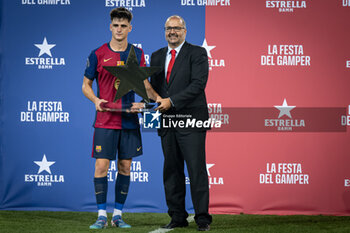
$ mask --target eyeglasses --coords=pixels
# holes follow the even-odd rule
[[[169,31],[174,30],[176,32],[178,32],[182,29],[184,29],[184,27],[165,27],[165,31],[167,32],[171,32]]]

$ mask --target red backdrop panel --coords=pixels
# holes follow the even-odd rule
[[[242,107],[255,108],[275,108],[276,112],[273,118],[279,120],[295,120],[298,107],[311,108],[320,107],[324,108],[337,107],[344,108],[345,115],[349,115],[347,107],[350,103],[350,69],[345,65],[350,58],[350,7],[344,5],[342,1],[248,1],[238,0],[225,7],[206,7],[206,41],[209,47],[211,68],[207,89],[208,102],[223,109]],[[265,132],[261,129],[257,132],[235,132],[231,129],[226,132],[209,132],[207,139],[207,164],[216,164],[208,167],[211,183],[211,200],[210,209],[212,213],[291,214],[323,214],[350,215],[350,188],[346,181],[350,179],[350,145],[348,132],[297,132],[297,126],[287,131]],[[274,106],[282,106],[285,98],[288,106],[296,106],[290,112],[291,116],[279,117],[279,110]],[[292,2],[294,8],[276,7],[277,2]],[[303,62],[288,66],[288,58],[290,63],[299,59]],[[229,113],[229,122],[235,122],[235,116]],[[220,109],[212,109],[215,114],[221,114]],[[302,113],[297,119],[303,119]],[[293,12],[280,12],[288,10]]]

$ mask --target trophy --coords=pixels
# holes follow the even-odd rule
[[[102,67],[118,79],[114,82],[114,86],[117,90],[114,100],[114,102],[102,103],[101,106],[103,108],[107,108],[111,111],[127,112],[131,109],[121,109],[116,106],[115,101],[121,98],[130,91],[132,90],[141,97],[145,103],[145,108],[139,110],[143,112],[146,111],[150,111],[154,108],[155,104],[150,103],[144,84],[144,80],[155,73],[161,69],[160,67],[140,67],[133,47],[132,45],[125,65],[121,66],[104,66]]]

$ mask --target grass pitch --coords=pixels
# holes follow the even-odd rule
[[[145,233],[154,231],[167,224],[170,220],[167,214],[149,213],[123,213],[123,219],[133,227],[129,229],[122,229],[109,227],[103,230],[90,230],[89,227],[96,220],[97,214],[85,212],[57,212],[35,211],[0,211],[0,233],[72,233],[101,232],[105,233],[112,232],[120,232]],[[245,233],[310,233],[337,232],[347,233],[350,232],[350,216],[305,216],[301,215],[291,216],[259,215],[246,215],[213,215],[213,221],[210,232]],[[188,233],[193,232],[198,232],[196,224],[192,221],[187,228],[178,228],[170,231],[171,233],[182,232]]]

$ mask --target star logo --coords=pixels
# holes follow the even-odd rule
[[[209,169],[215,165],[216,164],[206,164],[206,168],[207,170],[208,176],[211,176],[209,170]]]
[[[34,44],[36,47],[40,49],[39,55],[38,55],[39,57],[43,55],[43,54],[47,54],[48,56],[52,57],[51,51],[50,51],[54,46],[55,48],[56,44],[48,44],[46,37],[45,36],[42,44]]]
[[[290,111],[296,107],[297,106],[288,106],[286,99],[284,99],[284,101],[282,105],[283,106],[273,106],[276,108],[280,111],[278,118],[282,117],[282,116],[286,115],[290,118],[292,118],[291,113],[290,115]]]
[[[39,169],[38,174],[39,174],[43,171],[47,171],[50,175],[51,173],[50,166],[54,164],[55,162],[52,161],[52,162],[47,161],[46,155],[44,153],[42,160],[43,161],[35,161],[33,162],[39,166]]]
[[[204,39],[202,46],[202,47],[206,49],[208,57],[211,58],[212,58],[210,51],[216,47],[217,46],[209,46],[207,43],[206,39]]]
[[[159,117],[160,115],[161,117],[161,114],[158,109],[155,113],[152,113],[152,117],[154,118],[151,119],[151,123],[152,122],[157,119],[158,121]]]

